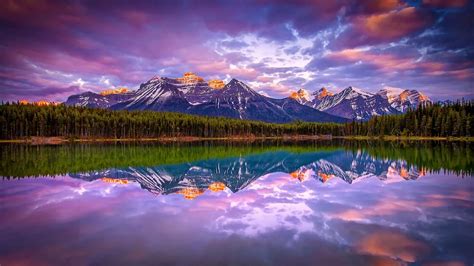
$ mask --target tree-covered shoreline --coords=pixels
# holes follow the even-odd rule
[[[78,107],[22,105],[16,103],[0,105],[0,139],[7,140],[23,139],[31,137],[52,137],[56,136],[74,139],[108,138],[119,139],[159,138],[174,137],[220,138],[233,137],[277,137],[303,135],[311,136],[320,135],[345,136],[413,136],[436,137],[467,137],[474,136],[474,102],[458,102],[450,105],[438,105],[422,106],[415,110],[411,110],[402,115],[375,116],[368,121],[355,121],[343,124],[331,123],[325,123],[295,122],[287,124],[279,124],[215,117],[196,116],[178,113],[143,111],[116,111]]]
[[[213,141],[192,143],[140,143],[120,142],[113,145],[100,144],[72,143],[61,145],[36,146],[19,144],[0,144],[0,176],[7,177],[29,177],[62,175],[115,168],[121,169],[129,167],[150,167],[185,164],[194,162],[271,154],[283,152],[295,154],[307,154],[320,155],[343,151],[357,154],[363,151],[380,160],[396,161],[401,160],[406,161],[408,167],[414,166],[435,172],[447,170],[460,175],[472,173],[474,169],[472,153],[473,144],[469,142],[439,142],[435,141],[417,142],[356,141],[337,140],[327,141],[283,142],[275,139],[275,141],[259,141],[251,143],[234,143]],[[289,173],[296,169],[289,169]]]

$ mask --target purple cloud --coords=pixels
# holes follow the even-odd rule
[[[156,75],[167,76],[181,76],[184,71],[193,71],[207,79],[236,77],[275,97],[284,97],[297,87],[319,84],[337,84],[341,87],[357,84],[372,91],[382,84],[402,83],[404,87],[421,90],[431,96],[458,96],[472,97],[473,62],[474,40],[468,29],[473,13],[472,3],[460,0],[447,5],[442,1],[427,0],[415,5],[408,1],[391,0],[361,1],[357,5],[350,1],[262,1],[235,3],[180,1],[143,2],[131,4],[127,1],[116,1],[113,5],[105,1],[78,1],[71,3],[60,1],[27,2],[11,0],[0,4],[0,100],[41,99],[64,101],[69,94],[89,90],[97,91],[115,86],[137,88],[139,84]],[[349,49],[366,49],[362,66],[354,66],[358,61],[356,57],[349,60],[333,57]],[[419,60],[403,72],[398,64],[380,65],[379,58],[395,63]],[[398,73],[396,80],[391,72]],[[373,80],[366,78],[377,75]]]

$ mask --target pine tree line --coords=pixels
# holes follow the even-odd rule
[[[389,135],[398,136],[416,136],[439,137],[457,137],[474,136],[473,125],[474,127],[474,102],[470,101],[466,102],[462,101],[457,101],[459,102],[443,105],[438,104],[421,106],[414,110],[410,110],[406,113],[402,115],[374,116],[368,122],[358,122],[354,121],[346,125],[344,132],[345,135],[380,136],[385,136]]]
[[[34,136],[59,136],[71,138],[150,138],[187,136],[211,138],[240,136],[273,137],[288,135],[296,135],[375,136],[391,135],[402,136],[433,136],[437,137],[456,136],[474,136],[474,102],[458,102],[450,105],[437,105],[423,106],[415,110],[411,110],[402,115],[376,116],[365,122],[354,121],[347,124],[295,122],[287,124],[276,124],[217,117],[194,116],[185,114],[147,111],[115,111],[78,107],[21,105],[16,103],[0,105],[0,139],[19,139]]]
[[[195,116],[186,114],[148,111],[113,111],[101,109],[93,109],[80,107],[56,106],[44,106],[40,107],[33,105],[5,104],[0,107],[0,139],[15,139],[33,136],[60,136],[78,138],[150,138],[187,136],[211,138],[216,137],[246,136],[267,137],[287,135],[317,135],[324,134],[341,135],[343,129],[340,124],[330,123],[306,123],[298,122],[290,124],[276,124],[216,117]]]

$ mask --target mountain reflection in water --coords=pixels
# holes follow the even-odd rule
[[[281,151],[269,152],[260,154],[218,159],[205,160],[188,163],[150,167],[136,167],[114,168],[98,171],[93,171],[84,173],[70,174],[71,177],[89,181],[100,179],[106,182],[121,184],[126,184],[130,182],[138,182],[142,188],[156,194],[167,194],[176,193],[181,194],[188,199],[193,199],[202,194],[206,190],[216,191],[223,190],[225,186],[235,193],[243,189],[262,176],[273,173],[287,173],[291,177],[303,182],[309,179],[315,179],[323,183],[332,178],[339,178],[349,184],[371,177],[375,177],[385,182],[390,182],[404,180],[414,180],[426,173],[425,168],[407,164],[405,160],[378,159],[364,151],[360,150],[354,151],[337,150],[330,152],[318,152],[296,153]]]
[[[470,143],[430,142],[401,143],[395,142],[335,142],[234,144],[218,143],[184,144],[139,144],[35,146],[19,145],[0,145],[0,203],[0,263],[7,265],[25,264],[44,265],[140,265],[144,264],[195,265],[357,265],[472,265],[474,258],[473,249],[474,233],[474,189],[472,147]]]

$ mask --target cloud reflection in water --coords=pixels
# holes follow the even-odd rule
[[[275,264],[304,263],[367,265],[418,262],[458,262],[468,264],[473,261],[472,248],[474,215],[473,208],[473,178],[431,172],[421,175],[414,165],[406,166],[412,174],[406,177],[388,170],[404,165],[403,161],[380,160],[366,156],[336,151],[331,153],[296,156],[278,153],[277,157],[288,161],[273,160],[269,157],[247,157],[150,168],[111,169],[55,178],[3,180],[0,187],[1,213],[0,263],[61,264],[67,262],[78,264],[139,264],[144,262],[217,265],[228,264]],[[235,169],[225,173],[215,169]],[[421,177],[412,181],[415,172]],[[349,160],[342,160],[351,154],[355,155]],[[341,170],[346,176],[337,175]]]

